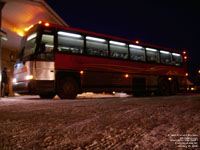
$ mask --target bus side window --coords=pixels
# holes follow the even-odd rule
[[[177,53],[172,53],[172,64],[176,66],[180,66],[182,63],[183,62],[182,55]]]
[[[161,50],[160,52],[161,62],[163,64],[171,64],[172,60],[171,59],[171,53],[170,52]]]
[[[114,58],[124,59],[128,59],[128,45],[124,43],[115,41],[110,41],[110,56]]]
[[[130,50],[130,58],[131,60],[140,61],[145,61],[145,50],[142,46],[134,45],[130,44],[129,46]]]
[[[84,40],[82,35],[78,34],[72,33],[61,31],[59,31],[58,34],[58,51],[62,52],[71,53],[81,54],[83,53],[84,45]]]
[[[150,62],[155,63],[159,63],[159,54],[157,49],[150,48],[146,48],[147,60]]]
[[[53,52],[52,54],[54,47],[54,37],[53,35],[43,34],[42,37],[40,46],[39,51],[39,55],[37,57],[38,59],[45,60],[52,60],[54,59]]]
[[[86,38],[86,45],[87,53],[88,55],[103,56],[108,56],[108,44],[106,40],[104,39],[94,37],[88,36]]]

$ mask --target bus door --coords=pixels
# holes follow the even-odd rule
[[[36,80],[45,81],[53,81],[55,80],[55,76],[54,59],[54,43],[55,39],[53,34],[45,33],[44,32],[41,36],[41,39],[38,52],[37,51],[35,62],[35,74]]]

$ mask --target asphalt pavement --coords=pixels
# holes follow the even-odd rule
[[[43,149],[86,150],[84,149],[93,150],[152,150],[170,150],[185,149],[200,150],[200,94],[188,94],[164,97],[133,97],[122,93],[118,93],[114,95],[85,93],[86,94],[79,95],[77,99],[73,100],[60,100],[57,96],[53,99],[39,99],[39,96],[19,96],[15,97],[1,98],[0,103],[0,150],[7,150],[14,149],[25,150],[34,149],[36,150]]]

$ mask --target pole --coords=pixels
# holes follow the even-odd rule
[[[2,15],[2,10],[5,4],[5,2],[1,1],[0,2],[0,31],[1,29]],[[2,71],[2,55],[1,42],[1,37],[0,39],[0,74]],[[0,99],[2,95],[1,84],[2,78],[0,75],[0,91],[1,89],[0,94]]]

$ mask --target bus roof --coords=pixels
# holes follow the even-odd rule
[[[114,40],[126,42],[142,46],[155,48],[158,49],[163,50],[167,50],[171,52],[183,53],[183,51],[179,50],[177,50],[173,49],[160,46],[146,43],[142,42],[137,43],[138,41],[136,40],[137,41],[133,40],[130,40],[123,38],[113,36],[100,33],[98,33],[90,31],[80,29],[69,27],[63,26],[52,24],[50,24],[49,27],[54,27],[60,29],[64,29],[76,32],[78,32],[91,35],[96,36],[112,39]],[[42,23],[42,25],[45,25],[45,23]]]

